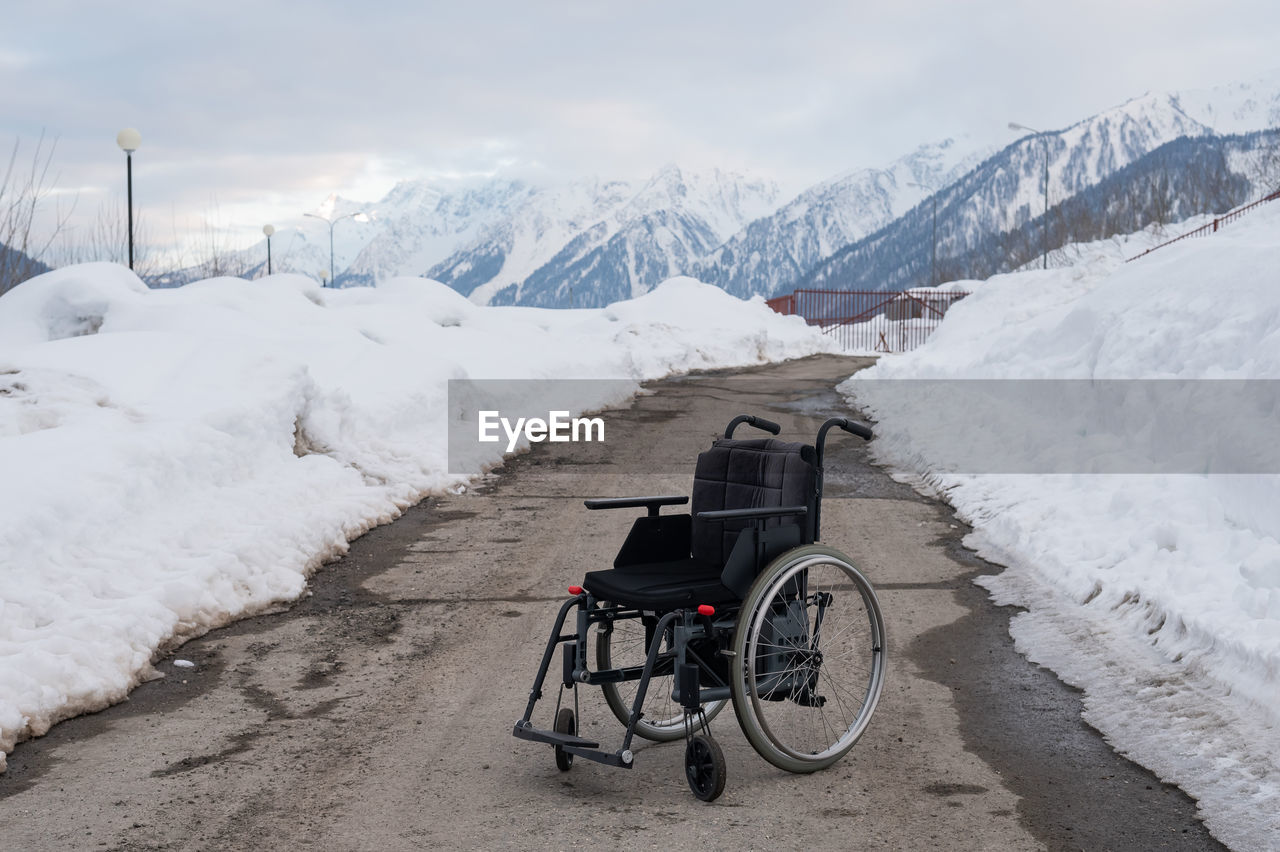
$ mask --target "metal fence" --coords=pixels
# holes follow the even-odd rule
[[[908,351],[922,344],[936,328],[952,304],[970,294],[965,291],[942,291],[930,288],[920,288],[900,292],[799,289],[791,294],[768,300],[769,306],[779,313],[802,316],[810,325],[816,325],[839,341],[841,348],[848,352],[889,353]]]
[[[1256,201],[1231,211],[1213,220],[1205,225],[1183,234],[1173,239],[1146,250],[1125,261],[1131,262],[1167,246],[1185,239],[1198,237],[1216,233],[1219,228],[1236,220],[1262,204],[1280,199],[1280,191],[1276,191]]]

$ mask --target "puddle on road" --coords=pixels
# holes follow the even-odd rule
[[[924,499],[908,485],[895,481],[882,470],[871,462],[865,441],[834,430],[829,434],[824,454],[824,498],[885,499],[920,501]],[[819,419],[840,416],[861,418],[860,412],[850,408],[842,394],[837,393],[833,388],[827,387],[784,401],[770,405],[771,409]],[[815,435],[805,439],[811,441],[815,439]]]

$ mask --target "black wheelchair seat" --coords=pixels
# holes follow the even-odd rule
[[[683,560],[652,563],[643,563],[615,569],[588,572],[582,585],[598,599],[638,609],[659,612],[706,604],[717,606],[741,600],[736,594],[721,583],[722,566],[691,557]]]

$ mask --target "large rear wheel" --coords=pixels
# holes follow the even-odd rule
[[[829,766],[849,751],[867,727],[880,696],[886,667],[884,623],[873,588],[847,557],[832,548],[817,544],[798,547],[774,560],[754,582],[743,605],[733,637],[734,669],[730,682],[735,712],[745,736],[761,756],[783,770],[806,774]]]

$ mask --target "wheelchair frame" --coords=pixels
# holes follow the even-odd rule
[[[818,542],[822,488],[822,459],[827,432],[837,427],[868,440],[873,435],[868,427],[840,417],[825,421],[817,436],[811,538],[803,526],[809,505],[723,509],[696,513],[700,521],[746,521],[726,561],[724,577],[738,576],[746,591],[740,601],[656,610],[602,601],[581,586],[569,586],[570,598],[560,605],[523,714],[512,731],[517,738],[553,745],[558,768],[568,771],[575,756],[624,769],[634,765],[633,737],[657,741],[686,740],[685,775],[695,797],[710,802],[723,792],[726,773],[722,750],[710,734],[710,720],[730,702],[749,742],[765,759],[788,772],[809,773],[831,765],[851,749],[870,721],[881,691],[886,666],[884,624],[873,588],[849,558]],[[578,686],[600,686],[614,715],[626,725],[621,747],[609,752],[598,741],[578,736]],[[564,647],[553,729],[539,729],[531,721],[559,645]],[[660,507],[689,503],[687,495],[587,500],[588,509],[645,508],[649,519],[680,517],[659,515]],[[645,660],[618,666],[613,645],[616,630],[638,619],[644,630]],[[643,713],[654,678],[668,679],[678,713],[655,723]],[[806,726],[788,717],[791,707],[814,710],[823,717],[812,742],[792,743],[804,735],[789,729]],[[725,440],[743,423],[776,435],[781,427],[763,418],[740,414],[726,427]],[[847,659],[853,683],[838,683],[830,669]],[[829,629],[825,648],[823,624],[851,610],[850,625]],[[841,718],[831,724],[824,711],[828,700],[839,706]],[[589,635],[596,633],[597,668],[589,667]],[[634,681],[637,689],[628,706],[618,687]],[[769,518],[795,517],[802,522],[765,528]],[[852,610],[836,605],[851,588],[856,594]],[[833,655],[832,641],[850,643],[850,653]],[[573,710],[564,705],[564,690],[573,692]],[[573,633],[564,632],[571,611],[575,611]]]

